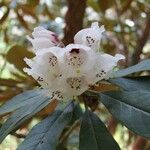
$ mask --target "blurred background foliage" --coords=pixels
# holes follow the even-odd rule
[[[82,28],[88,27],[94,21],[98,21],[101,25],[105,25],[106,31],[101,46],[101,50],[111,54],[120,53],[124,54],[126,57],[126,61],[120,64],[121,67],[127,67],[135,64],[143,59],[150,58],[150,1],[148,0],[75,0],[0,0],[0,105],[19,93],[37,86],[36,81],[26,74],[22,70],[26,65],[23,60],[24,57],[33,57],[31,44],[27,41],[26,36],[31,34],[33,28],[40,25],[59,34],[60,37],[65,44],[72,42],[74,34]],[[135,135],[129,131],[115,120],[111,116],[103,106],[99,106],[96,113],[101,115],[109,130],[114,136],[123,150],[150,150],[150,142],[143,138]],[[18,144],[22,141],[33,125],[35,125],[40,119],[45,117],[55,108],[56,104],[54,104],[53,108],[48,106],[37,115],[34,119],[30,120],[23,125],[20,130],[8,136],[4,142],[0,146],[0,150],[15,150]],[[70,136],[68,142],[68,150],[74,150],[78,149],[78,142],[79,126],[76,127]],[[97,90],[107,90],[113,87],[103,86]],[[1,116],[1,124],[6,120],[7,116]]]

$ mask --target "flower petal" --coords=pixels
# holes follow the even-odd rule
[[[99,49],[99,45],[102,37],[102,34],[105,30],[104,26],[99,27],[98,24],[98,22],[94,22],[94,24],[93,22],[90,28],[87,28],[80,31],[76,34],[74,38],[74,42],[77,44],[83,44],[90,47],[96,51]]]
[[[39,38],[43,37],[51,39],[51,38],[53,34],[56,35],[55,33],[45,29],[44,27],[40,26],[35,28],[34,27],[34,31],[32,33],[33,38]]]
[[[63,46],[62,42],[58,39],[58,35],[56,33],[49,31],[42,27],[36,27],[33,32],[32,34],[33,38],[32,38],[28,36],[27,37],[27,38],[32,44],[35,51],[39,51],[45,48],[49,48],[53,46],[56,46],[63,47]]]
[[[86,77],[84,76],[80,76],[82,77],[72,77],[68,78],[65,80],[63,81],[65,81],[64,86],[65,88],[63,90],[66,96],[67,94],[68,98],[69,96],[71,97],[80,95],[88,89],[89,89],[89,86],[87,80],[86,82]]]
[[[74,39],[76,44],[69,44],[68,46],[61,48],[61,44],[56,34],[43,28],[44,27],[39,27],[35,28],[32,34],[33,38],[29,37],[28,38],[32,43],[35,50],[36,50],[34,59],[29,59],[25,58],[25,61],[29,67],[23,70],[30,75],[47,91],[49,95],[52,99],[63,100],[76,96],[80,95],[84,92],[89,89],[89,85],[93,85],[100,80],[109,78],[110,73],[117,64],[118,60],[126,58],[123,55],[119,54],[112,56],[108,54],[101,54],[97,52],[102,35],[103,32],[105,31],[104,26],[99,27],[97,21],[91,25],[91,28],[84,29],[80,31],[75,35]]]
[[[55,44],[51,42],[51,40],[47,38],[44,37],[38,38],[33,39],[29,37],[26,38],[32,43],[33,47],[33,48],[35,51],[39,51],[46,48],[51,48],[49,47],[55,46]]]
[[[103,55],[97,54],[97,62],[95,66],[95,67],[90,71],[94,73],[92,74],[90,73],[88,77],[90,79],[88,80],[92,82],[88,84],[99,82],[97,81],[104,79],[108,79],[111,72],[115,66],[117,66],[118,61],[122,59],[126,59],[125,58],[123,55],[119,54],[117,54],[114,56],[107,54],[101,54]]]
[[[66,75],[67,77],[72,76],[79,76],[87,72],[88,68],[93,66],[94,64],[94,54],[95,54],[93,50],[90,49],[92,48],[83,45],[75,44],[71,44],[67,46],[66,49],[64,56],[64,64],[61,64],[66,68],[63,72],[66,70],[67,71]]]
[[[33,78],[39,82],[41,79],[41,77],[43,81],[47,83],[46,87],[53,88],[55,87],[53,86],[60,86],[59,83],[61,84],[60,79],[61,81],[62,75],[60,68],[61,61],[62,49],[64,48],[54,47],[53,47],[48,49],[43,49],[43,51],[39,52],[36,53],[36,55],[32,60],[25,58],[26,63],[29,65],[30,69],[29,68],[24,70],[25,71],[30,75],[34,77]],[[56,54],[60,57],[58,57],[55,55]],[[59,52],[59,54],[56,53]]]

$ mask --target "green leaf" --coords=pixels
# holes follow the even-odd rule
[[[0,107],[0,115],[11,112],[19,108],[28,104],[33,103],[38,100],[36,99],[41,95],[42,91],[41,89],[36,89],[38,90],[32,90],[24,92],[14,97],[10,100],[8,101]]]
[[[139,63],[135,65],[128,68],[117,71],[113,73],[113,76],[114,78],[126,76],[130,74],[142,71],[149,71],[150,69],[150,59],[148,59],[143,61],[142,61]]]
[[[129,91],[142,90],[146,90],[150,91],[150,76],[143,76],[143,77],[127,78],[121,78],[111,79],[109,80],[110,82],[119,86],[123,89]]]
[[[119,146],[118,145],[109,132],[104,124],[95,114],[88,110],[86,110],[85,114],[83,116],[80,132],[80,137],[79,150],[120,150]]]
[[[150,138],[150,91],[145,91],[140,90],[136,91],[132,91],[114,92],[107,92],[103,94],[100,94],[100,100],[107,108],[110,111],[114,117],[121,121],[125,126],[137,134],[138,134],[145,137]]]
[[[25,139],[23,143],[22,143],[18,149],[19,150],[55,150],[59,140],[59,138],[63,130],[67,124],[71,121],[73,108],[73,103],[71,102],[63,111],[57,110],[52,114],[34,127]]]
[[[28,104],[20,108],[13,113],[11,115],[3,125],[0,129],[0,144],[8,134],[12,131],[18,128],[19,126],[20,125],[25,121],[30,118],[34,115],[41,110],[51,102],[51,99],[48,97],[44,96],[42,98],[41,96],[37,97],[37,101],[31,104]]]
[[[73,112],[73,115],[71,123],[75,122],[77,120],[82,117],[83,113],[83,111],[80,105],[79,104],[78,102],[77,104],[75,104]]]

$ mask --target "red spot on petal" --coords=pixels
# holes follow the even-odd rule
[[[59,41],[58,36],[55,34],[50,34],[53,36],[54,40],[55,41],[51,41],[55,43],[57,42],[58,44]]]
[[[75,48],[71,50],[70,53],[79,53],[80,51],[80,49],[77,49]]]

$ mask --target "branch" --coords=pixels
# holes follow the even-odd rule
[[[135,141],[133,145],[132,146],[132,150],[140,150],[144,149],[144,148],[146,144],[147,140],[139,136],[138,136]]]
[[[19,134],[15,132],[16,133],[11,133],[11,135],[15,136],[17,138],[26,138],[26,135],[22,134]]]
[[[141,36],[138,40],[137,43],[137,47],[134,52],[132,56],[132,65],[137,64],[139,62],[141,53],[142,53],[143,48],[147,41],[149,37],[150,33],[150,17],[148,16],[145,23],[145,27],[144,28]]]
[[[129,8],[133,0],[130,0],[126,1],[122,9],[121,11],[120,9],[120,15],[121,15],[126,12]]]
[[[82,29],[83,25],[83,20],[86,7],[86,1],[88,0],[67,0],[68,2],[68,10],[65,17],[66,25],[65,29],[64,30],[64,35],[65,33],[63,41],[65,44],[66,45],[73,42],[73,38],[76,33],[80,30]]]

